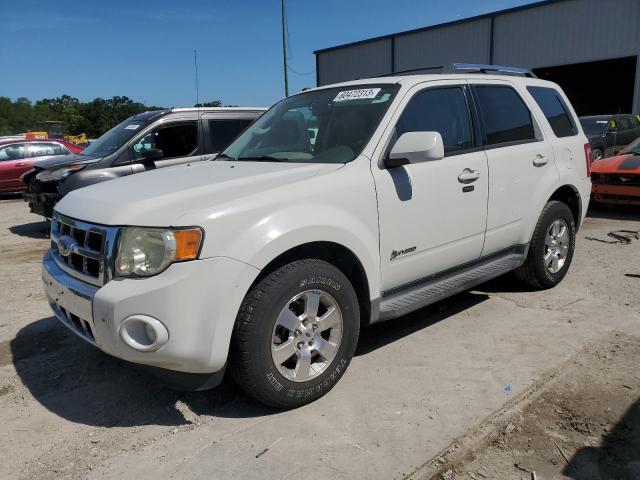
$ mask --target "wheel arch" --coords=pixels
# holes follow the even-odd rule
[[[254,281],[251,288],[269,274],[281,267],[294,261],[310,258],[319,259],[331,264],[343,272],[351,282],[356,292],[360,308],[361,323],[368,325],[371,313],[371,295],[369,277],[362,262],[352,250],[338,243],[330,241],[314,241],[295,246],[284,251],[268,262]]]
[[[565,184],[554,191],[552,195],[548,198],[547,203],[551,201],[559,201],[566,204],[572,212],[575,222],[576,230],[580,227],[583,210],[582,200],[578,189],[571,185]]]

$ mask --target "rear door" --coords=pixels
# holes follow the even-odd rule
[[[483,138],[482,143],[488,158],[489,190],[486,237],[482,255],[487,255],[529,242],[529,225],[533,217],[538,218],[541,202],[545,202],[549,186],[557,183],[559,176],[554,164],[554,153],[549,143],[545,141],[539,123],[523,99],[526,94],[516,83],[505,80],[475,79],[470,81],[478,109]]]
[[[20,181],[20,177],[25,171],[29,169],[29,164],[26,160],[26,148],[24,143],[18,143],[0,146],[0,191],[5,192],[10,192],[22,190],[25,185]]]

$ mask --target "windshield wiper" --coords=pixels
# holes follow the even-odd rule
[[[237,159],[225,153],[220,153],[211,160],[215,160],[220,159],[222,158],[234,161]]]
[[[290,161],[286,158],[279,157],[275,157],[270,155],[261,155],[263,156],[247,157],[239,157],[238,160],[243,161],[255,161],[276,162],[285,162]]]

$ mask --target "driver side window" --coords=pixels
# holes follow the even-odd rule
[[[442,137],[446,155],[460,153],[473,147],[473,138],[470,117],[464,90],[460,87],[448,87],[444,88],[432,88],[424,90],[418,93],[410,100],[397,123],[393,143],[403,134],[409,132],[423,132],[432,131],[439,132]]]
[[[0,148],[0,161],[20,160],[26,158],[26,150],[23,144],[18,144],[16,145],[10,145]]]
[[[153,130],[145,135],[136,142],[133,147],[134,160],[142,159],[144,152],[154,149],[162,150],[162,159],[167,159],[190,156],[194,152],[198,145],[197,122],[193,121],[178,124],[162,126]]]

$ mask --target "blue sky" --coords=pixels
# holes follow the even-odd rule
[[[224,104],[268,106],[283,96],[280,20],[280,0],[159,0],[57,1],[1,0],[0,9],[0,62],[4,66],[0,81],[0,95],[15,98],[25,96],[32,100],[68,94],[85,101],[96,97],[127,96],[138,101],[161,106],[189,106],[195,103],[193,48],[198,50],[200,99],[206,101],[220,99]],[[530,3],[523,0],[287,0],[290,46],[289,66],[299,74],[290,71],[290,93],[315,85],[315,67],[314,50],[395,32],[458,19]]]

